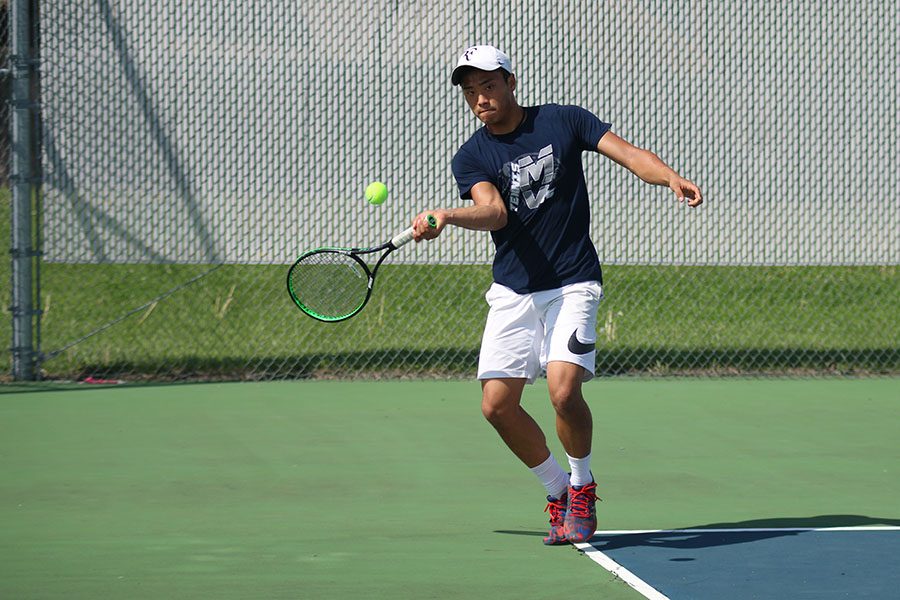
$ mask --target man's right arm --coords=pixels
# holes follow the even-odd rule
[[[502,229],[507,224],[507,210],[502,198],[496,187],[490,182],[482,181],[475,184],[471,189],[473,204],[468,206],[449,209],[436,209],[423,212],[416,216],[413,222],[414,240],[432,239],[440,235],[446,225],[452,225],[474,230],[483,230],[492,231]],[[434,216],[437,221],[436,227],[432,228],[428,225],[426,218],[429,214]]]

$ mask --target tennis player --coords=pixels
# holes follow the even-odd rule
[[[603,294],[599,258],[589,236],[590,209],[582,163],[582,152],[598,152],[618,163],[649,184],[669,186],[678,201],[695,208],[702,203],[701,189],[675,172],[652,153],[634,146],[610,131],[610,125],[583,108],[551,104],[521,107],[515,95],[517,81],[508,56],[493,46],[481,45],[465,49],[451,75],[451,84],[460,86],[467,104],[484,125],[464,143],[451,161],[461,198],[473,201],[462,208],[436,208],[417,215],[413,222],[416,241],[438,237],[447,225],[491,232],[496,251],[493,263],[493,282],[486,294],[489,309],[479,357],[478,376],[482,385],[482,412],[512,452],[530,469],[546,489],[551,528],[544,544],[585,542],[596,532],[596,486],[591,469],[592,415],[582,393],[582,383],[594,376],[597,309]],[[556,414],[556,432],[567,455],[569,474],[551,454],[541,428],[519,403],[525,385],[533,382],[545,370],[550,398]],[[436,216],[437,227],[428,227],[427,214]]]

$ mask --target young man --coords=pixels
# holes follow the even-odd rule
[[[583,151],[597,151],[631,171],[647,183],[668,186],[679,200],[694,208],[702,203],[701,191],[647,150],[639,149],[612,133],[609,125],[580,107],[553,105],[521,107],[515,98],[516,80],[508,56],[492,46],[474,46],[465,50],[451,76],[452,85],[461,85],[467,105],[484,125],[456,153],[451,164],[462,199],[472,199],[472,206],[428,210],[413,219],[416,240],[437,238],[447,225],[490,231],[496,247],[493,269],[494,282],[485,296],[490,306],[480,352],[478,376],[482,383],[482,412],[514,454],[534,473],[546,488],[551,527],[545,545],[589,540],[596,528],[596,487],[591,470],[592,414],[582,395],[582,382],[593,377],[595,365],[596,315],[602,295],[600,261],[589,236],[590,210],[581,157]],[[570,476],[552,456],[541,428],[520,405],[524,384],[533,382],[545,368],[550,398],[556,413],[556,432],[566,452]],[[438,220],[432,229],[425,220],[430,213]]]

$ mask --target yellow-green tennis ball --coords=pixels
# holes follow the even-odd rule
[[[365,196],[368,202],[374,205],[380,205],[386,201],[388,193],[384,183],[377,181],[369,184],[365,191]]]

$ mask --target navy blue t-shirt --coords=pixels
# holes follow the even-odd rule
[[[485,126],[475,132],[452,159],[452,168],[462,198],[471,200],[471,187],[482,181],[490,182],[499,190],[509,213],[505,228],[491,232],[496,249],[493,267],[493,280],[519,293],[537,292],[583,281],[602,281],[599,260],[589,234],[590,209],[582,163],[582,152],[596,149],[598,142],[611,126],[580,107],[549,104],[526,108],[526,118],[515,131],[504,135],[492,135]]]

